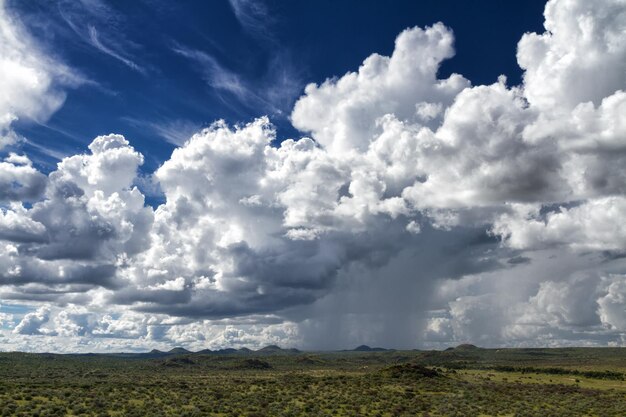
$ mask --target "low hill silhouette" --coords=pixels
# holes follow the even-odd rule
[[[390,350],[388,349],[387,349],[379,347],[375,347],[373,348],[369,346],[365,345],[361,345],[357,347],[352,351],[361,352],[382,352]]]

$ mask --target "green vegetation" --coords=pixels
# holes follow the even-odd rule
[[[167,353],[156,351],[145,354],[94,355],[69,355],[0,353],[0,416],[294,416],[561,416],[565,415],[626,416],[626,349],[614,348],[522,349],[482,349],[467,345],[444,351],[398,351],[368,350],[362,347],[357,351],[335,352],[302,352],[274,347],[254,352],[249,350],[193,353],[178,349]]]

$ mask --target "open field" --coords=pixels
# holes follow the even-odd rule
[[[282,416],[561,416],[565,415],[626,416],[626,349],[612,348],[530,349],[481,349],[470,346],[461,346],[447,351],[393,351],[299,352],[271,348],[260,351],[238,351],[191,353],[180,350],[169,353],[102,355],[69,355],[0,353],[0,416],[13,416]]]

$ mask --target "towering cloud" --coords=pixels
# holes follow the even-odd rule
[[[115,288],[121,286],[119,274],[128,259],[150,246],[149,233],[153,218],[152,209],[144,206],[144,196],[131,185],[138,167],[144,160],[119,134],[97,137],[90,146],[91,154],[68,157],[59,163],[57,170],[44,177],[45,197],[28,208],[19,203],[14,203],[7,209],[3,210],[0,225],[0,235],[3,239],[0,260],[3,288],[3,298],[67,301],[77,297],[84,300],[79,294],[94,288]],[[30,174],[34,169],[27,165]]]
[[[269,341],[315,347],[338,347],[364,342],[405,347],[466,341],[487,345],[626,343],[624,299],[626,236],[618,225],[626,214],[626,122],[626,34],[626,4],[622,1],[551,0],[545,8],[545,34],[524,34],[518,45],[518,62],[525,72],[523,84],[509,87],[504,76],[490,84],[473,86],[460,74],[438,79],[439,64],[454,54],[452,31],[440,22],[428,28],[408,28],[398,36],[392,56],[370,55],[356,72],[308,86],[291,113],[292,123],[311,136],[276,144],[273,124],[265,117],[234,127],[220,121],[190,137],[154,174],[166,201],[154,209],[145,205],[142,193],[133,185],[143,158],[120,134],[96,137],[87,153],[66,158],[48,176],[39,173],[26,157],[11,154],[0,165],[0,244],[1,297],[43,306],[25,315],[11,333],[18,344],[23,336],[99,340],[132,339],[131,347],[172,342],[193,346],[256,345]],[[98,342],[89,348],[115,348],[117,342]]]

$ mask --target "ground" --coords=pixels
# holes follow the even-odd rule
[[[352,416],[611,416],[626,416],[626,348],[524,349],[483,349],[465,345],[445,351],[394,351],[300,352],[275,349],[253,352],[191,354],[187,352],[114,355],[69,355],[0,353],[0,416]]]

